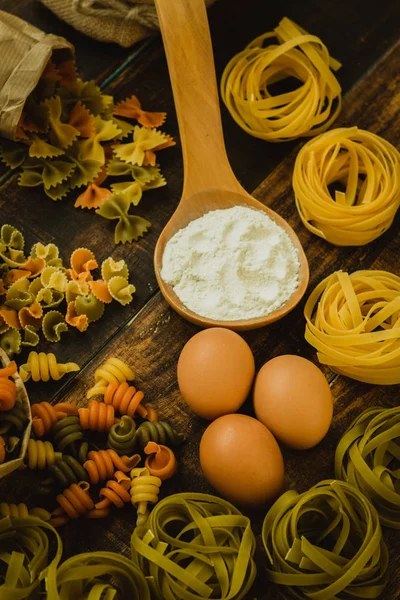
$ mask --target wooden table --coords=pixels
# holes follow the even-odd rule
[[[77,361],[82,367],[80,373],[55,384],[27,384],[32,401],[68,400],[82,405],[96,367],[111,355],[117,355],[135,367],[140,388],[158,411],[188,438],[180,453],[179,475],[163,486],[162,496],[184,490],[212,491],[202,476],[198,459],[198,444],[206,423],[192,415],[180,396],[176,379],[176,363],[183,345],[197,330],[170,310],[158,291],[152,265],[152,255],[157,238],[176,206],[182,189],[182,159],[178,140],[177,147],[166,151],[160,160],[168,182],[167,187],[146,193],[137,212],[153,222],[151,231],[137,244],[113,247],[112,225],[88,211],[74,209],[71,201],[51,202],[36,188],[28,189],[17,187],[16,176],[4,169],[0,173],[1,222],[13,224],[24,232],[28,247],[38,240],[57,243],[66,261],[74,247],[90,246],[100,261],[110,254],[127,260],[137,291],[130,307],[107,307],[106,316],[84,333],[70,332],[55,349],[60,359]],[[218,0],[209,12],[218,77],[230,57],[256,36],[273,28],[285,14],[320,37],[343,66],[337,75],[344,92],[344,106],[336,125],[357,125],[381,135],[395,145],[400,143],[400,50],[398,42],[399,4],[395,1],[334,0],[328,3],[315,0],[245,1]],[[310,290],[326,275],[336,270],[383,269],[400,274],[399,258],[400,254],[399,220],[380,238],[367,246],[356,248],[336,248],[313,236],[302,226],[295,207],[291,182],[294,158],[302,142],[283,144],[269,144],[246,135],[223,108],[223,122],[227,148],[234,171],[245,188],[288,220],[300,237],[310,263]],[[118,100],[136,93],[148,110],[165,110],[169,114],[164,129],[179,140],[171,90],[163,48],[159,36],[127,50],[93,41],[58,20],[36,0],[1,0],[0,7],[26,19],[46,31],[65,36],[75,45],[79,69],[84,79],[93,79]],[[339,438],[351,420],[364,408],[378,404],[398,405],[399,386],[390,387],[365,385],[326,371],[335,399],[334,422],[328,435],[316,448],[302,453],[283,449],[286,466],[286,485],[303,491],[321,480],[333,477],[333,453]],[[135,513],[128,507],[101,521],[81,521],[67,526],[63,532],[65,555],[97,549],[113,550],[129,556],[130,535],[135,521]],[[244,334],[256,356],[257,368],[274,356],[286,353],[299,354],[315,361],[315,351],[304,342],[303,302],[288,316],[269,328]],[[396,600],[400,594],[400,535],[395,530],[385,530],[384,535],[390,550],[390,581],[384,595],[385,600]],[[0,483],[0,499],[11,502],[28,499],[35,480],[25,473],[16,473]],[[276,593],[266,590],[260,549],[258,583],[248,598],[273,599]],[[259,536],[264,513],[251,514],[255,533]],[[251,414],[251,404],[249,400],[243,409]]]

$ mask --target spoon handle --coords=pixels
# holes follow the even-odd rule
[[[155,0],[167,59],[179,126],[184,166],[184,186],[182,199],[202,190],[218,187],[237,191],[240,186],[231,169],[226,153],[224,142],[211,40],[204,0]]]

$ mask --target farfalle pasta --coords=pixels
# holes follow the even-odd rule
[[[335,129],[322,134],[303,146],[296,157],[292,180],[298,212],[304,225],[314,234],[334,244],[342,246],[357,246],[369,243],[384,233],[391,225],[400,204],[400,154],[394,146],[376,134],[354,127]]]
[[[304,310],[306,321],[305,339],[317,350],[318,360],[323,364],[329,365],[334,371],[362,382],[387,385],[400,383],[400,277],[385,271],[363,270],[349,274],[338,270],[318,284],[307,300]]]
[[[115,301],[124,306],[131,302],[136,288],[129,281],[129,270],[124,260],[115,261],[110,257],[106,258],[100,266],[92,251],[87,248],[78,248],[71,255],[69,265],[64,263],[55,244],[45,244],[38,242],[33,245],[29,257],[24,254],[25,241],[21,233],[10,225],[3,225],[0,234],[0,347],[10,356],[19,352],[26,346],[34,347],[40,342],[40,333],[49,342],[60,342],[70,326],[82,332],[104,315],[105,305]],[[98,269],[101,273],[101,280],[97,275]]]

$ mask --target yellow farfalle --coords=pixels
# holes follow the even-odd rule
[[[129,143],[115,146],[114,151],[116,156],[122,160],[133,165],[143,165],[145,158],[145,150],[151,150],[165,143],[167,140],[167,136],[161,132],[154,129],[148,129],[144,127],[136,126],[133,133],[133,141]]]
[[[94,118],[95,128],[95,134],[89,138],[81,142],[81,153],[85,158],[103,163],[105,162],[105,156],[104,149],[100,143],[103,142],[112,140],[118,136],[121,132],[117,125],[112,121],[104,120],[98,116]]]
[[[142,197],[142,187],[139,182],[133,181],[129,181],[125,182],[121,182],[112,184],[111,187],[113,192],[120,193],[129,200],[129,202],[135,206],[138,205]]]
[[[34,135],[33,140],[29,147],[29,156],[35,158],[50,158],[62,155],[64,152],[62,149],[57,147]]]

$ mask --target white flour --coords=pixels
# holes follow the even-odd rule
[[[300,266],[298,252],[286,232],[262,211],[240,206],[212,211],[193,221],[186,227],[178,231],[167,243],[164,251],[161,274],[162,279],[170,284],[183,304],[198,315],[216,320],[238,320],[262,317],[279,308],[286,302],[297,288],[299,283],[298,275]]]

